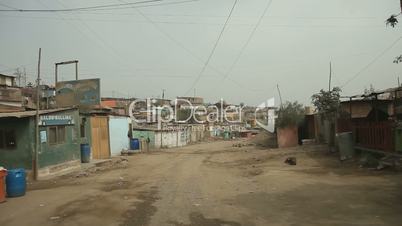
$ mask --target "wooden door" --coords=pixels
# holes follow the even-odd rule
[[[92,141],[92,145],[93,159],[105,159],[110,158],[110,150],[109,137],[108,118],[106,117],[91,117],[91,123]]]

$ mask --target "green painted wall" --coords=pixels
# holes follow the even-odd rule
[[[19,168],[32,169],[32,155],[35,145],[34,141],[35,137],[34,135],[35,133],[34,125],[33,121],[28,118],[20,118],[22,119],[14,118],[0,118],[0,129],[10,130],[11,129],[15,131],[16,139],[16,149],[0,149],[0,166],[10,169],[15,168]]]
[[[79,124],[81,121],[77,110],[72,111],[66,111],[53,114],[51,115],[71,115],[74,120],[74,125],[66,125],[66,138],[65,143],[52,145],[48,143],[42,143],[39,155],[39,167],[41,168],[69,161],[76,160],[80,160],[80,143],[81,145],[80,130]],[[40,131],[46,130],[48,139],[49,139],[49,127],[45,126],[41,126]]]
[[[150,146],[152,149],[155,145],[155,132],[153,131],[147,131],[133,130],[133,138],[137,138],[139,139],[143,137],[144,139],[145,137],[145,139],[149,137],[150,139]]]
[[[40,150],[38,155],[39,159],[39,168],[45,167],[58,164],[69,161],[80,159],[80,143],[90,143],[90,128],[89,119],[87,120],[86,129],[86,138],[80,138],[80,123],[82,122],[77,110],[71,110],[50,114],[53,115],[71,115],[74,120],[74,125],[70,125],[66,126],[66,134],[65,143],[61,144],[52,145],[48,143],[49,137],[49,127],[45,126],[40,126],[40,131],[47,131],[47,143],[41,143]],[[35,146],[35,117],[30,117],[28,118],[0,118],[0,128],[5,130],[14,129],[16,134],[16,139],[17,147],[14,149],[0,149],[0,166],[7,168],[19,168],[32,169],[32,156]]]

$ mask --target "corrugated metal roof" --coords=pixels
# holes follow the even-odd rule
[[[394,92],[398,92],[402,91],[402,87],[396,87],[392,88],[388,88],[383,90],[381,90],[366,94],[362,94],[350,96],[343,96],[340,98],[362,98],[360,99],[377,96],[379,97],[377,98],[383,100],[392,99],[393,95]]]
[[[1,74],[0,75],[1,76],[13,78],[16,78],[16,76],[9,75]]]
[[[23,111],[21,112],[14,112],[4,113],[0,113],[0,118],[20,118],[31,117],[36,115],[36,111]],[[64,111],[75,109],[76,108],[60,108],[56,109],[40,110],[39,113],[40,115],[47,114]]]

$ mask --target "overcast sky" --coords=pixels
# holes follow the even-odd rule
[[[205,97],[206,101],[215,101],[221,98],[233,103],[243,102],[250,105],[258,104],[271,97],[278,97],[275,84],[279,84],[284,100],[298,101],[309,105],[311,95],[323,88],[328,90],[329,61],[333,63],[333,85],[342,87],[343,95],[360,94],[372,84],[377,90],[397,86],[397,77],[402,75],[402,65],[392,64],[393,59],[402,53],[402,39],[401,25],[394,28],[386,27],[384,21],[392,14],[400,12],[399,0],[274,0],[231,73],[227,74],[249,37],[269,0],[239,0],[208,67],[195,85],[196,95]],[[26,66],[29,81],[35,81],[38,47],[42,47],[42,74],[46,83],[54,84],[54,62],[78,59],[80,78],[101,78],[102,96],[159,97],[165,88],[167,98],[195,94],[191,88],[210,54],[233,4],[234,0],[201,0],[176,4],[163,4],[182,0],[166,0],[149,7],[80,12],[44,13],[0,12],[0,73],[12,74],[15,67]],[[82,1],[74,0],[1,0],[1,4],[20,9],[60,9],[120,3],[122,1],[90,0]],[[60,77],[64,80],[74,80],[74,66],[60,67]],[[8,9],[1,5],[0,9]]]

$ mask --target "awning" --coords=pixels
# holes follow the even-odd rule
[[[0,118],[22,118],[31,117],[36,115],[36,111],[22,111],[20,112],[14,112],[4,113],[0,113]],[[53,113],[60,112],[68,110],[76,109],[74,108],[59,108],[57,109],[40,110],[39,113],[40,115]]]

